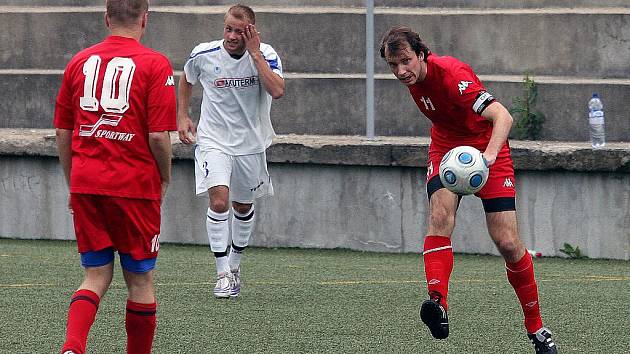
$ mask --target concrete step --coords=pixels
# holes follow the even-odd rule
[[[286,73],[286,95],[272,104],[272,119],[279,134],[365,135],[365,79],[363,75],[355,75]],[[592,92],[597,92],[603,97],[606,114],[607,141],[630,141],[630,127],[628,120],[626,102],[630,102],[630,80],[599,80],[550,77],[534,78],[539,85],[539,94],[536,108],[547,116],[540,138],[544,140],[585,141],[589,138],[586,120],[586,104]],[[62,74],[61,70],[37,71],[25,70],[0,71],[0,91],[5,92],[4,99],[0,101],[0,110],[5,113],[0,118],[0,128],[51,128],[55,101]],[[389,75],[379,75],[375,83],[376,119],[375,125],[377,135],[390,136],[424,136],[428,135],[429,121],[423,117],[410,98],[406,89]],[[511,107],[513,98],[522,95],[522,76],[482,76],[487,88],[507,106]],[[197,87],[193,92],[191,111],[193,117],[198,117],[201,92]]]
[[[526,71],[539,75],[605,78],[626,78],[630,68],[630,26],[630,7],[585,9],[574,8],[536,9],[492,9],[380,8],[376,13],[375,22],[376,44],[384,31],[392,25],[404,24],[421,31],[421,35],[433,51],[439,54],[455,56],[469,63],[480,74],[520,75]],[[274,46],[280,54],[287,72],[338,73],[357,73],[365,71],[365,17],[363,9],[334,8],[324,11],[322,7],[264,7],[258,14],[258,24],[263,40]],[[102,8],[94,6],[65,9],[12,7],[0,9],[0,39],[3,49],[0,59],[0,69],[26,69],[31,68],[62,69],[70,57],[79,50],[101,40],[107,33],[103,24]],[[156,7],[150,18],[150,29],[144,41],[147,45],[167,54],[176,69],[180,69],[195,44],[221,37],[224,6],[200,7]],[[376,71],[382,73],[389,72],[385,64],[376,52]]]
[[[379,7],[431,7],[454,8],[528,8],[563,7],[605,7],[628,6],[627,0],[530,0],[526,1],[518,0],[427,0],[421,1],[413,0],[374,0],[374,6]],[[261,7],[268,6],[289,6],[294,7],[317,6],[340,7],[356,7],[361,8],[366,6],[366,0],[252,0],[245,2],[256,10]],[[103,7],[103,0],[0,0],[0,6],[96,6]],[[220,5],[229,6],[235,3],[231,0],[150,0],[150,9],[161,6],[197,6]]]

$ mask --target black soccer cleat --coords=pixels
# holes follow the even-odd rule
[[[428,327],[433,337],[437,339],[444,339],[448,337],[449,333],[449,328],[447,312],[439,302],[439,298],[437,299],[432,299],[426,300],[422,303],[420,311],[420,316],[422,320]]]
[[[539,354],[558,354],[557,347],[551,337],[552,334],[547,328],[543,327],[535,333],[528,333],[527,337],[531,340],[535,347],[535,353]]]

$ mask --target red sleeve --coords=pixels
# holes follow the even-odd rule
[[[449,95],[452,102],[459,107],[466,109],[472,109],[476,99],[481,91],[485,91],[485,89],[480,81],[469,66],[463,63],[460,63],[452,68],[450,77],[447,82]]]
[[[55,128],[66,129],[72,130],[74,127],[74,110],[72,102],[73,93],[72,92],[72,82],[70,65],[68,65],[64,73],[60,89],[56,101],[54,119],[53,124]]]
[[[148,99],[148,124],[149,132],[172,131],[177,131],[176,114],[175,83],[172,68],[168,60],[164,56],[159,56],[156,61],[153,69],[151,82],[149,86]]]

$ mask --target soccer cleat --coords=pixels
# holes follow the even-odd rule
[[[558,354],[557,347],[554,342],[551,338],[552,333],[547,328],[543,327],[534,333],[528,333],[528,338],[531,340],[535,347],[535,353],[550,354]]]
[[[229,298],[232,290],[232,286],[233,282],[232,275],[229,273],[222,273],[218,276],[216,284],[214,288],[213,293],[216,298]]]
[[[448,337],[449,333],[449,328],[447,312],[439,302],[439,298],[425,300],[422,304],[420,312],[420,316],[422,320],[428,327],[433,337],[437,339],[444,339]]]
[[[239,268],[235,270],[231,270],[232,280],[233,278],[232,286],[230,294],[230,298],[237,298],[240,294],[241,287],[240,274],[240,266]]]

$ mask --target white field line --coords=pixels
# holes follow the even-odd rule
[[[294,283],[294,285],[346,286],[361,285],[400,284],[425,284],[425,280],[386,280],[343,280],[300,282]],[[561,282],[630,282],[630,276],[610,276],[589,275],[582,277],[563,278]],[[213,285],[215,282],[156,282],[154,286],[161,287],[205,287]],[[65,286],[65,284],[37,283],[26,283],[0,284],[0,288],[27,288],[56,287]],[[451,283],[502,283],[507,280],[502,279],[463,279],[451,280]],[[274,281],[270,282],[260,281],[251,281],[247,283],[253,285],[273,286],[286,284],[286,282],[280,282]],[[557,282],[560,280],[555,278],[553,279],[537,279],[538,282]],[[115,288],[120,288],[124,287],[123,283],[111,284]]]

